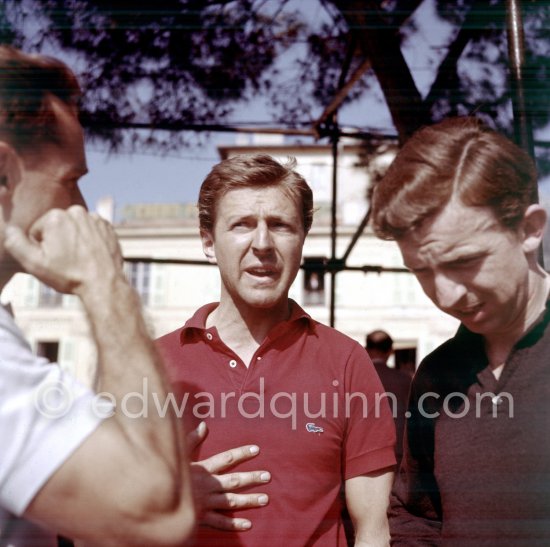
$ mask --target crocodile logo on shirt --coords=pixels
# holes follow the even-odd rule
[[[321,427],[315,425],[315,423],[307,423],[306,425],[306,429],[308,432],[317,433],[323,433],[324,431],[325,430]]]

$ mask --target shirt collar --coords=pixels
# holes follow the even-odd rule
[[[537,319],[522,336],[514,346],[514,349],[522,349],[534,345],[544,334],[546,328],[550,321],[550,295],[546,302],[546,306]],[[466,351],[470,354],[483,356],[482,362],[486,365],[486,358],[484,340],[482,335],[474,333],[461,323],[455,336],[455,340],[458,342],[458,346],[462,351]]]
[[[180,332],[180,343],[183,345],[185,337],[193,331],[203,332],[209,330],[206,326],[206,321],[211,312],[219,305],[219,302],[214,302],[205,305],[198,309],[190,319],[186,321]],[[289,299],[291,310],[290,317],[286,320],[274,326],[272,332],[280,329],[284,325],[289,325],[301,321],[306,322],[309,329],[313,330],[316,322],[293,300]]]
[[[533,345],[542,337],[547,326],[550,321],[550,294],[547,300],[545,309],[543,311],[522,337],[515,345],[516,348],[524,348]]]

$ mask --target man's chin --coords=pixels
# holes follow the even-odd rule
[[[466,318],[461,320],[462,324],[468,328],[472,332],[483,336],[492,334],[498,330],[498,326],[496,326],[494,321],[491,322],[488,317],[484,314],[483,316],[471,318]]]
[[[479,328],[486,324],[487,316],[486,311],[482,303],[479,305],[474,307],[470,310],[465,311],[447,310],[442,309],[443,312],[457,319],[470,330],[477,332]]]

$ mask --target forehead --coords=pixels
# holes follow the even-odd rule
[[[414,266],[416,261],[425,261],[436,263],[457,260],[470,254],[489,252],[503,241],[513,239],[515,232],[500,223],[491,208],[485,207],[479,207],[467,206],[457,200],[451,200],[440,212],[426,219],[417,227],[409,231],[397,242],[401,250],[405,263],[410,267]]]
[[[300,214],[298,202],[282,185],[275,186],[252,187],[233,189],[226,192],[220,199],[217,204],[216,210],[217,216],[283,216],[287,217],[298,216]]]

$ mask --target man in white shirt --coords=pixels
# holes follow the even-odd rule
[[[29,272],[56,290],[78,296],[86,312],[98,350],[98,390],[110,394],[106,403],[46,360],[35,357],[6,309],[0,311],[0,545],[51,545],[56,537],[43,531],[42,527],[101,545],[179,545],[190,533],[194,524],[194,511],[184,447],[173,416],[162,417],[153,413],[142,419],[126,417],[119,403],[126,393],[140,389],[146,377],[150,396],[165,397],[168,385],[141,316],[138,298],[124,277],[120,251],[113,229],[105,221],[87,213],[77,180],[87,172],[82,129],[78,121],[76,106],[79,90],[75,77],[65,65],[54,59],[28,55],[8,47],[0,47],[0,290],[19,270]]]

